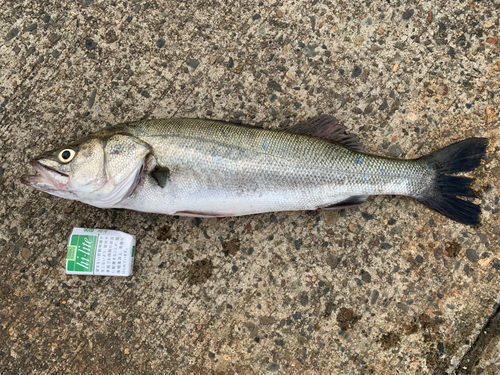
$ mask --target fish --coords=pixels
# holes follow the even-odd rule
[[[341,209],[358,206],[374,195],[398,195],[411,197],[456,222],[471,225],[479,225],[481,209],[468,198],[479,198],[471,186],[472,178],[450,174],[472,171],[479,166],[487,148],[488,139],[476,137],[460,141],[416,159],[399,159],[365,153],[357,137],[347,133],[347,128],[331,115],[323,114],[299,123],[285,130],[264,128],[208,119],[154,119],[120,124],[109,127],[34,158],[31,162],[36,174],[21,176],[21,182],[33,188],[62,198],[79,201],[100,208],[119,208],[159,214],[198,217],[227,217],[281,211]]]

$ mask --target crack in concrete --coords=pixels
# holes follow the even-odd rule
[[[500,335],[500,305],[497,305],[495,311],[482,329],[475,341],[464,356],[455,370],[454,375],[464,375],[471,374],[474,369],[478,364],[483,355],[485,349],[492,340]]]

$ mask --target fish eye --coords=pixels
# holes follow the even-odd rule
[[[59,154],[59,160],[63,163],[67,163],[71,161],[74,157],[76,153],[75,152],[74,150],[70,149],[63,149]]]

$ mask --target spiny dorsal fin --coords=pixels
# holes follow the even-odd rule
[[[349,134],[350,135],[345,134],[346,127],[339,122],[335,117],[326,114],[322,114],[303,121],[293,126],[287,130],[292,132],[311,135],[317,137],[340,143],[344,146],[354,151],[360,152],[364,151],[358,139],[355,135]]]

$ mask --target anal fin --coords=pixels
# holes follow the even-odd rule
[[[235,214],[227,213],[209,213],[193,211],[179,211],[174,213],[174,215],[188,217],[210,218],[221,217],[226,217],[235,216]]]
[[[320,207],[319,210],[331,210],[344,209],[354,207],[359,205],[363,203],[367,200],[368,196],[364,195],[360,196],[352,196],[338,203],[328,206],[324,207]]]

